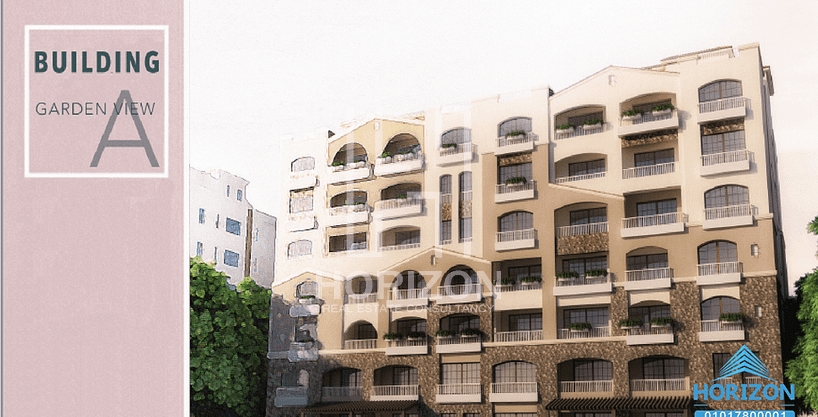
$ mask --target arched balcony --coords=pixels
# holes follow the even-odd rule
[[[482,287],[477,273],[470,267],[463,265],[459,265],[452,268],[444,274],[443,278],[437,290],[436,300],[437,304],[454,304],[476,302],[482,300]]]
[[[651,134],[669,130],[678,130],[679,124],[679,117],[675,106],[676,98],[674,93],[655,93],[633,98],[621,103],[620,108],[621,116],[618,131],[618,137],[624,137]]]
[[[498,125],[498,138],[495,150],[495,155],[500,156],[514,153],[529,152],[534,150],[534,143],[537,139],[537,135],[532,132],[532,119],[529,117],[516,117],[505,120]]]
[[[701,227],[706,230],[720,228],[742,226],[748,226],[753,224],[756,208],[750,204],[749,190],[746,186],[738,185],[722,185],[709,190],[705,192],[705,204],[704,219]]]
[[[370,207],[367,203],[367,192],[358,190],[353,190],[337,194],[330,199],[330,205],[326,222],[327,226],[341,226],[353,224],[368,223],[370,220]]]
[[[584,153],[567,157],[555,162],[555,184],[575,185],[572,183],[589,181],[604,178],[607,174],[607,158],[605,154],[589,153]]]
[[[510,361],[493,366],[493,379],[489,396],[489,401],[493,403],[506,403],[510,402],[515,403],[521,402],[536,403],[538,400],[538,393],[536,373],[536,366],[532,363],[520,361]]]
[[[554,122],[556,140],[566,139],[600,133],[605,130],[605,107],[598,105],[590,105],[565,111],[556,115]]]
[[[741,306],[739,300],[731,296],[723,295],[709,298],[701,303],[701,330],[699,334],[699,339],[701,342],[741,340],[745,340],[744,327],[744,316],[741,312]]]
[[[422,275],[416,271],[412,270],[406,270],[396,276],[388,293],[387,300],[387,307],[392,308],[398,308],[427,306],[429,301],[429,290],[426,285],[426,281]]]
[[[690,395],[690,387],[688,364],[686,359],[668,356],[650,356],[629,361],[630,388],[632,397],[647,397],[681,395]]]
[[[438,166],[443,166],[457,164],[463,164],[472,162],[476,153],[476,145],[473,144],[471,138],[471,129],[460,127],[448,130],[441,135],[441,141],[440,154],[437,163]]]
[[[405,317],[395,321],[391,325],[391,332],[384,336],[387,343],[386,356],[401,355],[421,355],[429,353],[429,347],[427,329],[427,323],[425,319],[418,317]]]
[[[674,343],[674,321],[671,315],[670,305],[662,301],[655,301],[651,300],[637,303],[629,307],[627,319],[619,321],[619,327],[626,332],[626,345],[632,345],[661,344]]]
[[[613,397],[613,379],[612,364],[610,361],[598,359],[575,359],[563,362],[557,365],[557,374],[559,385],[559,392],[560,398],[584,398]]]
[[[306,156],[304,157],[298,158],[291,162],[291,166],[288,184],[288,189],[293,190],[302,189],[315,187],[317,180],[315,169],[315,159],[311,156]]]
[[[371,323],[362,320],[352,324],[347,330],[344,335],[344,349],[349,350],[375,349],[377,346],[377,340],[378,336],[377,331]]]
[[[381,219],[392,219],[415,216],[422,214],[424,201],[422,198],[421,185],[418,183],[401,183],[387,187],[381,191],[381,200],[375,204],[375,209],[374,216]]]
[[[626,261],[626,267],[624,287],[627,291],[641,290],[662,289],[670,288],[672,283],[673,269],[669,267],[667,250],[657,247],[644,247],[632,251],[627,254]]]
[[[329,183],[341,183],[362,180],[370,177],[370,166],[368,162],[367,150],[361,145],[357,143],[347,143],[340,148],[333,157],[329,168],[330,172],[328,176]]]
[[[420,228],[413,226],[399,226],[381,232],[379,251],[391,251],[411,249],[415,249],[420,247]]]
[[[533,213],[522,211],[516,211],[504,214],[498,218],[498,231],[496,236],[495,251],[503,251],[523,249],[531,249],[536,248],[537,232],[534,226],[534,217]]]
[[[359,401],[363,399],[363,378],[361,370],[352,368],[339,368],[324,373],[322,383],[322,402]]]
[[[747,99],[742,96],[742,88],[741,81],[737,80],[719,80],[706,84],[699,88],[698,124],[702,124],[717,121],[730,119],[743,118],[746,116],[746,107]]]
[[[742,264],[738,260],[737,244],[727,241],[712,241],[703,245],[698,248],[698,266],[697,283],[699,286],[724,284],[731,283],[737,284],[741,282],[742,270]]]
[[[436,353],[457,353],[480,352],[482,349],[482,343],[483,335],[480,329],[480,316],[469,314],[453,314],[442,318],[440,321],[440,329],[436,335]]]
[[[394,365],[380,368],[375,370],[374,375],[374,379],[373,392],[370,398],[371,401],[417,401],[419,397],[418,372],[417,368],[406,366]]]
[[[390,139],[381,155],[376,160],[375,171],[375,175],[380,176],[386,176],[418,171],[423,168],[423,155],[420,144],[417,139],[413,135],[406,133],[402,133]]]

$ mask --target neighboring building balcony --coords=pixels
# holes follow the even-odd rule
[[[675,161],[666,163],[644,166],[623,169],[622,179],[627,179],[640,178],[675,173]]]
[[[512,402],[538,402],[538,393],[537,382],[511,382],[509,383],[492,383],[489,397],[489,401],[493,403]]]
[[[397,198],[379,201],[375,203],[375,209],[373,216],[380,219],[391,219],[414,216],[422,214],[424,200],[417,198],[408,198]]]
[[[678,212],[660,214],[627,218],[622,219],[621,237],[625,238],[657,235],[684,232],[685,228],[685,223],[689,220],[686,214]]]
[[[410,307],[427,306],[429,301],[429,288],[407,289],[402,289],[392,288],[387,293],[387,299],[386,303],[388,308],[403,308]]]
[[[288,231],[292,232],[297,231],[308,230],[316,228],[316,221],[314,213],[311,211],[307,212],[290,214],[288,217],[288,221],[286,226]]]
[[[442,286],[438,287],[437,295],[436,295],[435,300],[437,304],[450,304],[476,302],[480,301],[482,298],[482,286],[478,283],[473,284],[455,285]]]
[[[558,339],[578,339],[601,338],[607,338],[611,336],[610,326],[605,326],[601,327],[593,327],[589,329],[580,330],[572,329],[558,329]]]
[[[590,397],[606,396],[613,393],[613,380],[596,380],[594,381],[560,381],[560,398],[567,398]]]
[[[289,179],[287,182],[287,186],[289,190],[294,190],[310,188],[317,186],[317,177],[314,170],[305,171],[295,172],[290,173]]]
[[[543,340],[543,330],[539,330],[495,332],[493,341],[497,343],[527,342]]]
[[[745,149],[733,151],[711,154],[701,156],[700,176],[705,176],[746,171],[750,171],[750,162],[751,152]]]
[[[440,166],[459,164],[471,163],[476,152],[476,145],[470,143],[454,144],[444,144],[440,150],[439,157],[437,161],[437,165]]]
[[[461,384],[440,384],[437,386],[435,402],[440,404],[457,403],[479,403],[482,401],[481,394],[481,383],[463,383]]]
[[[507,184],[500,184],[496,185],[495,199],[495,203],[500,203],[532,199],[535,197],[536,181],[527,181],[523,183]]]
[[[370,221],[369,213],[370,209],[368,205],[364,204],[356,204],[352,205],[344,205],[336,207],[332,207],[328,209],[328,216],[326,222],[327,226],[341,226],[349,224],[366,223]]]
[[[648,396],[689,395],[690,388],[689,377],[684,378],[656,379],[632,379],[630,383],[632,395],[640,397]]]
[[[699,333],[699,338],[700,342],[738,341],[744,340],[745,338],[743,322],[739,321],[732,322],[717,320],[701,320],[701,330]]]
[[[354,162],[344,165],[332,166],[328,167],[329,172],[327,175],[327,182],[331,184],[355,181],[369,178],[371,170],[371,166],[364,161]]]
[[[698,124],[715,121],[737,118],[742,118],[746,116],[746,99],[743,97],[732,97],[723,99],[705,102],[699,104]]]
[[[606,176],[606,170],[601,172],[570,176],[556,178],[555,181],[558,184],[562,184],[574,182],[579,181],[590,180],[594,179],[603,178]]]
[[[344,350],[367,350],[376,349],[377,345],[377,339],[354,339],[352,340],[346,340],[344,343]]]
[[[677,109],[654,112],[648,112],[632,117],[625,116],[620,119],[620,126],[618,129],[618,136],[621,137],[669,129],[676,129],[680,126]]]
[[[530,249],[535,248],[536,244],[537,233],[536,229],[527,229],[523,230],[516,230],[500,232],[497,232],[496,238],[495,249],[497,251],[504,251],[522,249]]]
[[[497,145],[495,151],[495,155],[503,155],[516,153],[529,152],[534,150],[534,143],[536,139],[536,135],[529,132],[528,133],[512,136],[505,136],[497,139]]]
[[[641,290],[666,289],[671,287],[671,282],[673,275],[673,270],[668,267],[663,268],[659,268],[635,270],[629,270],[625,272],[626,280],[624,283],[624,288],[626,291]]]
[[[645,324],[639,327],[626,329],[626,345],[662,344],[674,342],[674,333],[672,324],[663,325]]]
[[[704,220],[702,224],[703,229],[707,230],[711,229],[742,226],[752,225],[754,221],[754,215],[756,211],[755,207],[749,204],[729,206],[705,209],[704,214]]]
[[[599,123],[587,125],[582,125],[578,127],[571,126],[567,128],[561,129],[555,129],[555,136],[556,140],[568,139],[571,138],[595,134],[603,132],[605,124],[603,122],[599,122]]]
[[[449,336],[440,336],[436,337],[436,353],[461,353],[480,352],[482,349],[482,336],[478,335],[451,335]]]
[[[530,308],[537,309],[542,309],[542,281],[535,281],[533,282],[516,282],[513,284],[495,286],[494,303],[494,307],[495,311],[513,310],[520,309],[526,309]]]
[[[387,340],[387,347],[385,352],[387,356],[408,355],[424,355],[429,353],[429,347],[427,337],[421,338],[406,338],[394,340]]]
[[[363,392],[362,387],[356,386],[350,387],[324,387],[322,390],[322,402],[336,402],[355,401],[359,401],[363,399]]]
[[[742,269],[742,264],[739,262],[725,262],[721,263],[698,264],[697,284],[700,286],[737,283],[741,283]]]
[[[423,167],[424,157],[422,153],[418,152],[416,153],[408,153],[387,157],[377,157],[374,169],[374,174],[377,176],[391,175],[405,173],[421,170]]]
[[[370,401],[417,401],[419,397],[419,385],[377,385],[373,387],[373,392],[370,397]]]
[[[301,386],[299,387],[280,387],[276,389],[276,394],[274,403],[276,407],[303,406],[308,405],[308,387]]]
[[[580,295],[603,294],[609,294],[613,292],[613,285],[610,278],[610,273],[605,273],[607,274],[594,276],[582,275],[574,277],[555,277],[555,285],[552,291],[554,296],[569,296]]]

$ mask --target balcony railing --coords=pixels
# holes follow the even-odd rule
[[[389,348],[414,347],[426,346],[428,345],[426,336],[422,338],[412,339],[404,338],[406,339],[388,340],[387,344]]]
[[[543,330],[532,330],[530,331],[516,331],[498,332],[494,333],[494,342],[525,342],[532,341],[543,340]]]
[[[663,225],[674,224],[687,221],[687,217],[684,213],[677,212],[669,213],[628,218],[622,219],[623,228],[633,228],[657,226]]]
[[[322,396],[324,401],[353,400],[362,398],[363,391],[361,386],[353,386],[351,387],[324,387],[322,390]]]
[[[365,212],[369,210],[369,206],[364,203],[360,204],[354,204],[338,206],[329,208],[328,213],[331,216],[342,215]]]
[[[452,194],[450,193],[446,194],[441,194],[440,199],[440,203],[443,204],[451,204],[452,202]]]
[[[566,139],[576,137],[600,133],[604,131],[604,123],[600,123],[596,125],[584,125],[570,129],[563,129],[565,130],[557,129],[555,133],[556,140]]]
[[[389,157],[378,157],[376,160],[376,165],[386,165],[395,163],[406,162],[421,159],[423,158],[423,152],[411,152],[409,153],[399,154]]]
[[[726,322],[718,320],[701,320],[701,332],[733,331],[743,331],[744,329],[742,321],[732,322]]]
[[[360,161],[356,162],[352,162],[347,164],[341,165],[329,166],[328,169],[332,172],[338,172],[351,170],[356,169],[364,168],[368,167],[368,166],[366,161]]]
[[[643,177],[667,174],[675,172],[675,161],[667,163],[645,166],[623,169],[623,179],[639,178]]]
[[[555,180],[557,184],[561,184],[566,183],[578,181],[593,179],[605,177],[606,173],[607,172],[603,171],[594,173],[578,175],[563,177],[559,177]]]
[[[440,286],[438,289],[438,294],[441,296],[461,296],[481,293],[482,289],[479,283],[474,284],[456,285]]]
[[[729,206],[705,209],[705,220],[712,220],[735,217],[752,216],[754,213],[754,208],[749,204],[743,204],[739,205],[733,205]]]
[[[377,339],[357,339],[355,340],[346,340],[344,343],[344,349],[348,350],[367,349],[375,349],[377,345]]]
[[[510,184],[496,184],[496,194],[504,194],[517,192],[524,191],[530,191],[535,189],[535,185],[536,181],[531,180],[524,183]]]
[[[469,153],[473,152],[473,145],[470,141],[469,143],[456,144],[456,146],[442,147],[440,150],[440,157],[448,156],[465,153]]]
[[[380,251],[391,251],[418,248],[420,247],[420,243],[406,243],[408,244],[403,244],[383,246],[379,247]]]
[[[496,285],[495,288],[496,292],[513,292],[517,291],[538,290],[542,289],[542,282],[530,282],[526,283],[522,282],[517,282],[510,285]]]
[[[382,200],[375,203],[375,207],[376,211],[410,207],[420,205],[423,203],[423,199],[415,198],[393,198],[395,199]]]
[[[429,288],[405,289],[398,289],[392,288],[388,293],[388,300],[406,300],[413,299],[428,298],[429,294]]]
[[[477,343],[481,341],[481,335],[455,335],[453,336],[437,337],[437,345],[455,345],[464,344]]]
[[[643,112],[640,116],[636,117],[629,117],[625,116],[620,119],[620,126],[626,126],[637,125],[645,123],[664,120],[671,119],[676,112],[675,108],[674,110],[667,112],[659,112],[654,116],[653,112]]]
[[[747,149],[704,155],[701,156],[701,160],[702,166],[708,166],[749,160],[750,153]]]
[[[363,252],[367,250],[367,242],[358,242],[356,243],[351,243],[348,247],[344,247],[338,248],[334,250],[331,249],[328,254],[330,256],[341,256],[348,255],[355,252]]]
[[[523,230],[516,230],[501,232],[497,232],[496,239],[497,237],[497,242],[508,242],[521,240],[525,240],[536,239],[536,229],[527,229]]]
[[[667,266],[663,268],[657,268],[636,270],[632,270],[626,271],[626,281],[644,281],[660,279],[671,278],[673,277],[673,270]]]
[[[600,380],[598,381],[560,381],[560,391],[564,393],[579,393],[602,392],[609,392],[613,390],[613,380]]]
[[[608,222],[601,222],[599,223],[592,223],[569,226],[565,226],[557,228],[557,237],[572,236],[587,235],[591,234],[608,232]]]
[[[698,276],[703,276],[723,274],[727,274],[742,273],[742,264],[739,262],[725,262],[721,263],[699,264],[698,267]]]
[[[472,191],[464,191],[460,193],[459,198],[461,202],[466,201],[472,201],[473,193]]]
[[[604,274],[606,275],[590,276],[581,275],[577,277],[561,278],[556,278],[555,282],[555,286],[560,287],[571,286],[588,285],[592,285],[608,283],[610,282],[610,274]]]
[[[461,384],[441,384],[437,385],[437,395],[479,395],[481,392],[481,383],[463,383]]]
[[[377,298],[378,294],[376,293],[369,293],[367,294],[346,294],[345,304],[358,304],[373,303],[377,302]]]
[[[496,394],[508,394],[537,393],[537,382],[511,382],[509,383],[491,383],[491,393]]]
[[[699,113],[706,113],[731,109],[745,107],[745,101],[744,97],[732,97],[729,98],[705,102],[699,104]]]
[[[530,132],[523,135],[501,137],[497,139],[497,147],[500,148],[507,146],[521,144],[535,141],[534,140],[534,136]]]
[[[373,387],[373,396],[417,396],[419,385],[377,385]]]
[[[289,398],[303,397],[307,395],[307,387],[298,386],[300,387],[280,387],[276,389],[276,397]]]
[[[763,384],[763,380],[762,377],[754,376],[745,376],[743,379],[745,384],[751,385],[759,385]]]
[[[580,331],[569,329],[559,329],[558,335],[558,339],[573,339],[596,338],[601,338],[610,337],[610,326],[605,326],[603,327],[594,327],[590,329]]]
[[[673,334],[673,330],[672,325],[668,325],[658,326],[650,324],[645,324],[639,327],[633,328],[627,328],[626,330],[629,336],[650,335],[660,335]]]
[[[688,390],[688,378],[674,378],[670,379],[635,379],[631,380],[631,391],[681,391]]]

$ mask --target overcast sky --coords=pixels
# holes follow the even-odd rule
[[[772,67],[775,91],[771,105],[778,149],[790,283],[818,265],[815,255],[818,239],[806,233],[806,223],[818,214],[818,147],[814,107],[818,108],[818,35],[815,30],[818,1],[765,1],[608,2],[560,2],[312,1],[280,2],[243,0],[236,2],[190,2],[190,165],[199,169],[220,168],[249,180],[248,199],[256,208],[281,218],[287,202],[282,198],[278,141],[288,135],[299,136],[352,119],[373,115],[398,115],[426,108],[549,84],[556,92],[610,65],[637,67],[652,65],[669,56],[715,47],[760,42],[764,64]]]

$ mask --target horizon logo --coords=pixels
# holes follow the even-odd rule
[[[699,389],[698,384],[694,384],[693,391],[693,399],[698,400],[701,393],[704,401],[711,400],[784,400],[785,396],[792,401],[795,397],[794,383],[788,387],[771,378],[768,367],[744,344],[721,368],[713,382],[732,377],[734,375],[745,373],[754,375],[760,378],[768,380],[779,384],[770,383],[765,385],[761,384],[723,384],[717,383],[709,385],[705,383],[703,389]]]

